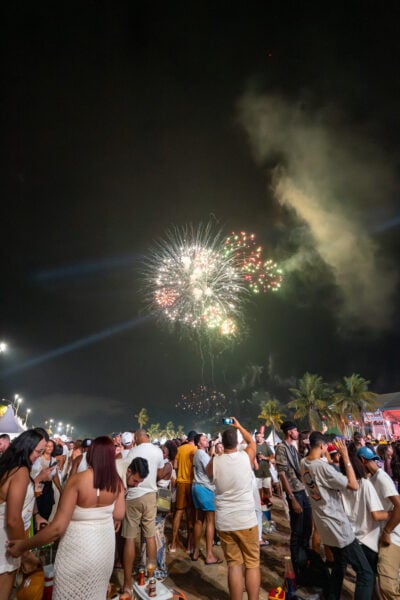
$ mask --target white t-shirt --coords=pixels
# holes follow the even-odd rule
[[[148,461],[149,471],[149,475],[136,487],[127,488],[126,500],[138,498],[148,493],[157,492],[157,470],[163,468],[164,464],[163,454],[160,448],[150,443],[145,442],[138,445],[131,449],[124,462],[130,464],[135,457],[142,457]]]
[[[314,521],[323,544],[339,548],[343,548],[353,542],[355,537],[352,527],[345,513],[340,492],[346,489],[348,484],[348,479],[325,460],[319,459],[310,460],[306,457],[301,462],[301,474],[311,506]]]
[[[391,477],[382,469],[379,469],[370,479],[383,505],[385,511],[389,511],[393,510],[393,504],[388,498],[392,496],[398,496],[399,494]],[[391,533],[391,542],[397,546],[400,546],[400,524],[398,524]],[[382,530],[385,525],[385,522],[381,522]]]
[[[226,453],[214,457],[213,466],[213,481],[215,485],[215,513],[216,529],[222,531],[236,531],[250,528],[257,526],[257,522],[253,492],[253,473],[248,455],[244,450],[231,453]]]
[[[375,521],[372,516],[371,512],[384,510],[383,506],[373,485],[368,479],[362,478],[358,481],[360,487],[356,492],[349,489],[342,490],[342,498],[345,511],[353,528],[354,533],[357,539],[363,544],[374,551],[378,553],[379,540],[381,533],[381,529],[380,522]]]

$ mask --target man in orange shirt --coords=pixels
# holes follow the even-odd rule
[[[181,445],[178,449],[176,460],[177,467],[176,500],[175,514],[173,522],[172,541],[169,547],[169,552],[176,552],[179,529],[183,511],[186,510],[186,515],[188,535],[187,542],[187,551],[192,551],[193,539],[194,509],[192,500],[191,487],[193,476],[193,457],[197,449],[193,440],[198,433],[192,429],[187,436],[187,442]]]

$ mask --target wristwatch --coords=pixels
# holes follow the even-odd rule
[[[294,499],[295,495],[294,497],[294,494],[290,494],[289,496],[288,494],[288,498],[291,500]]]

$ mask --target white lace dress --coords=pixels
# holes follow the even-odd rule
[[[75,507],[72,518],[59,544],[55,561],[54,585],[53,600],[105,600],[107,593],[107,588],[113,569],[115,545],[115,536],[113,518],[114,503],[110,506],[90,508]]]

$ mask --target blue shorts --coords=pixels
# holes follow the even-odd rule
[[[214,492],[200,484],[192,483],[192,495],[194,507],[199,510],[206,511],[215,511],[214,498]]]

